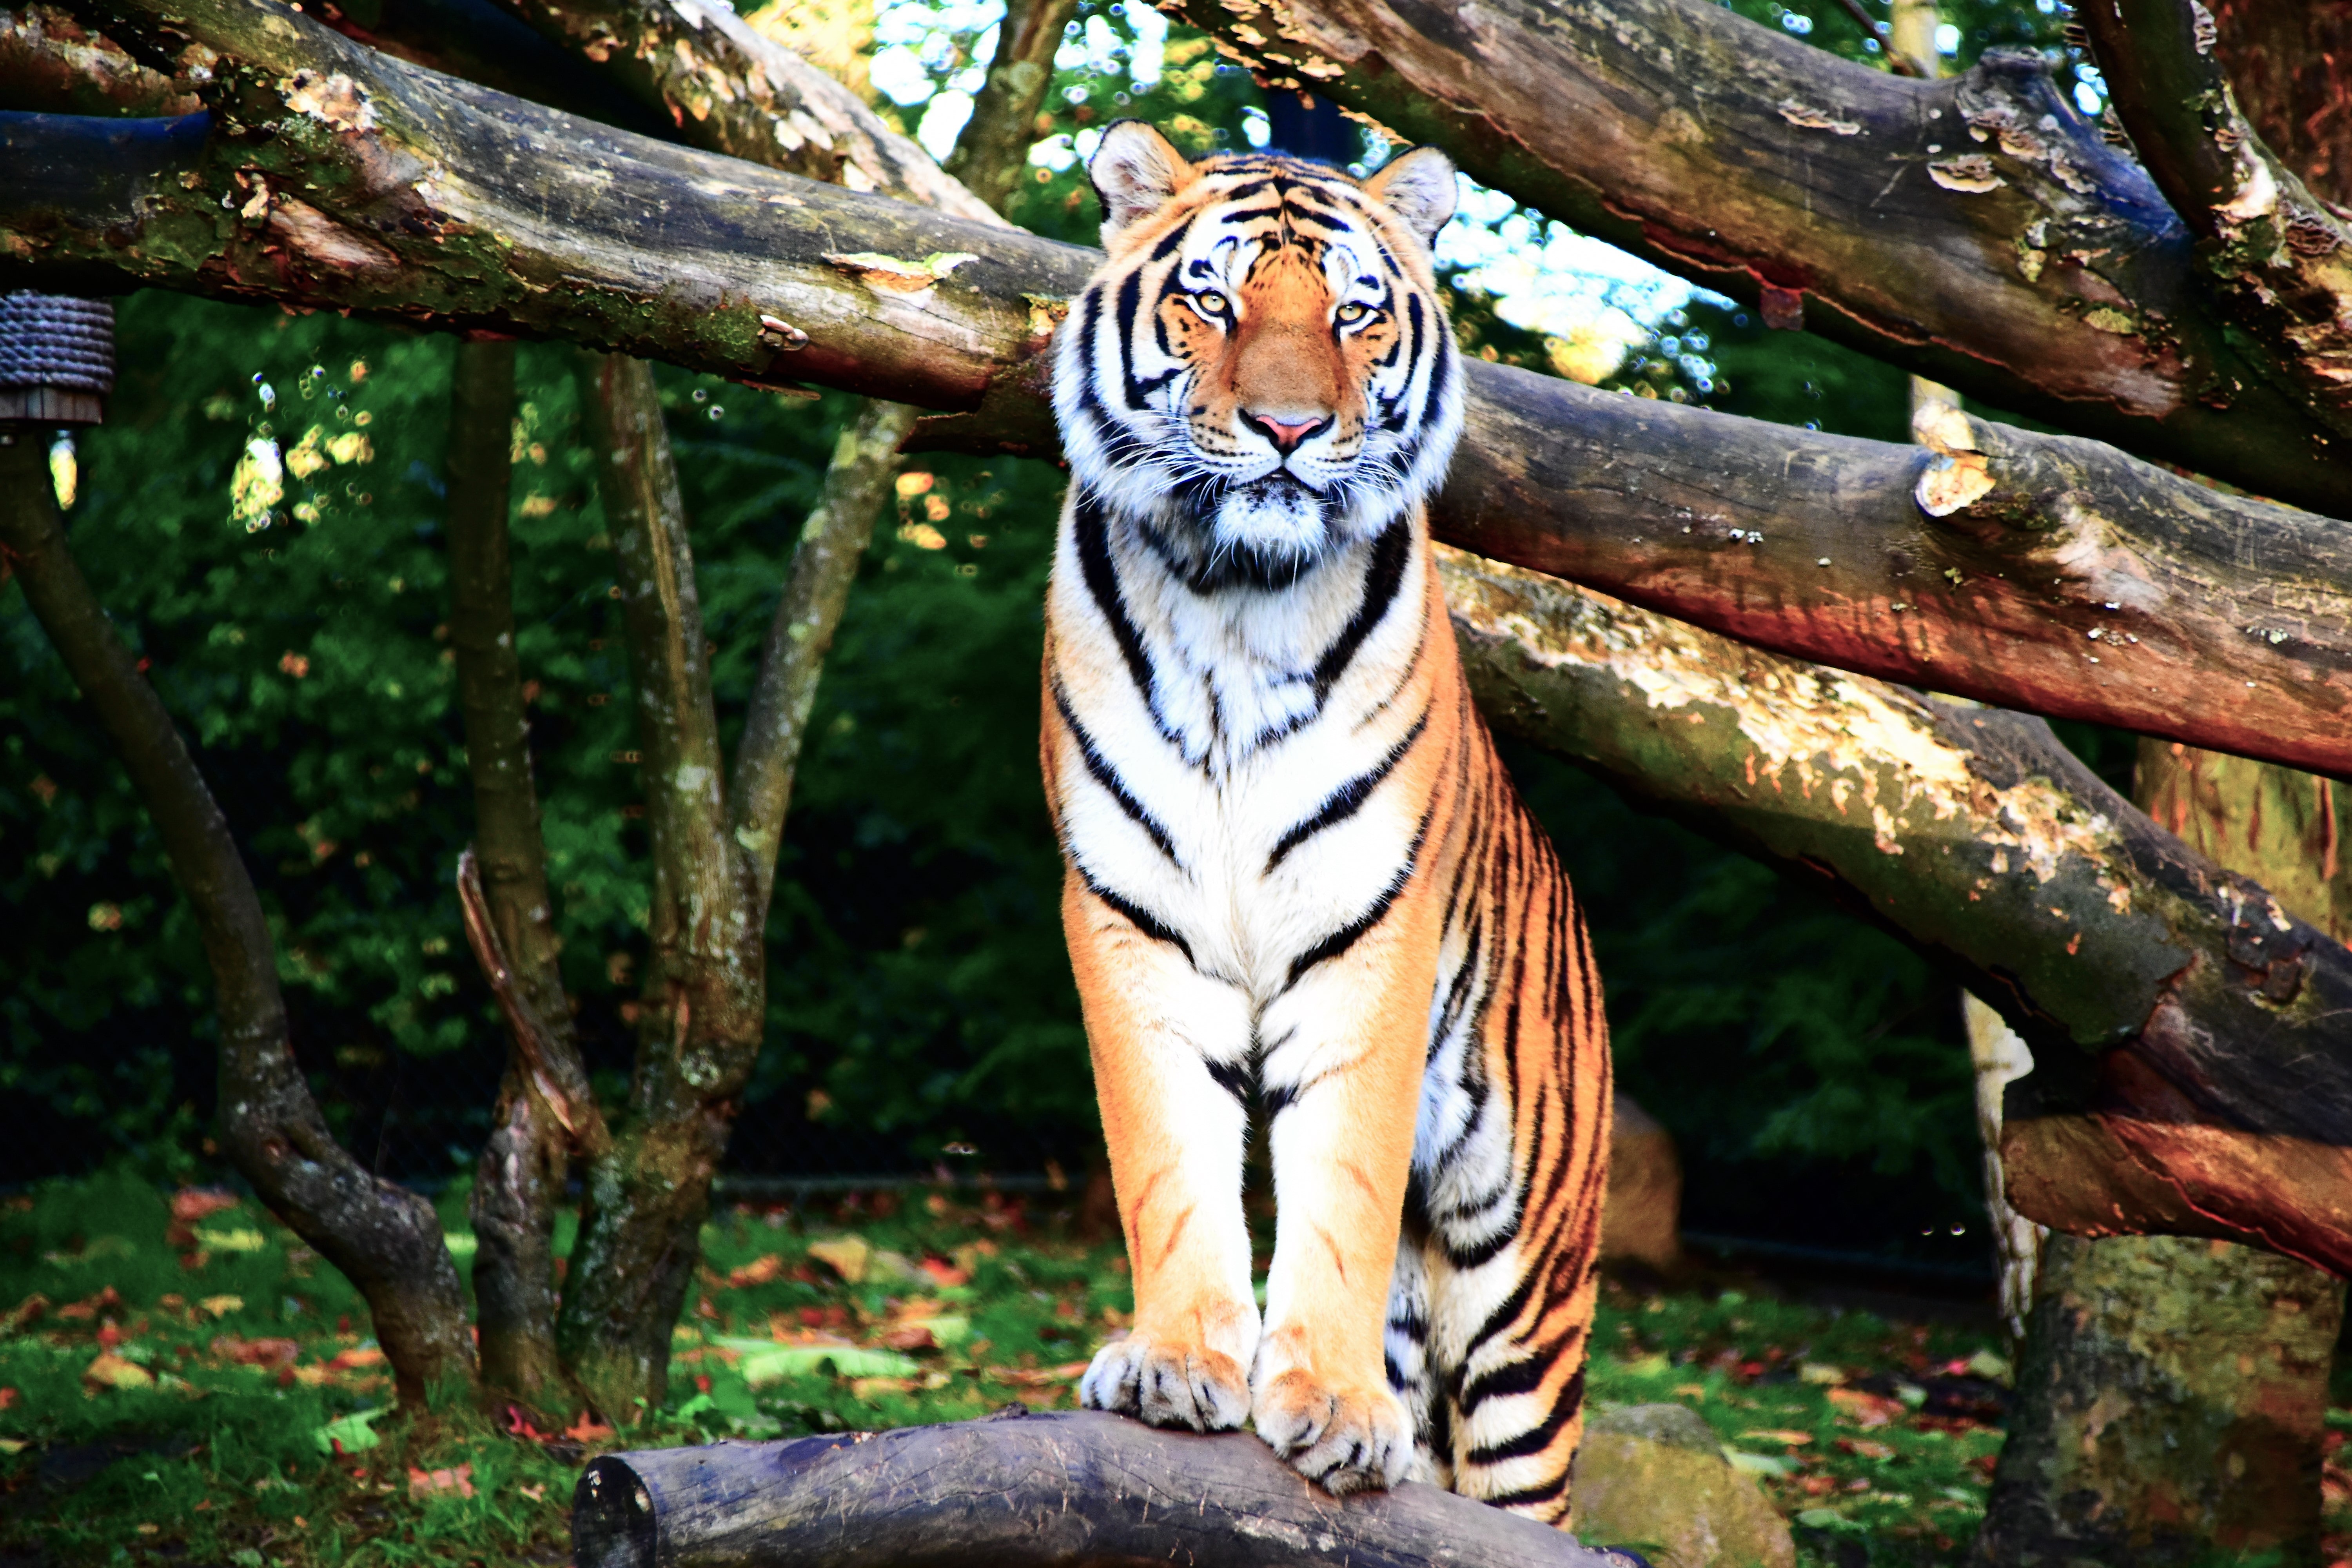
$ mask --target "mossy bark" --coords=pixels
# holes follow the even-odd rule
[[[2344,1307],[2344,1283],[2333,1274],[2249,1247],[2170,1237],[2053,1237],[2045,1242],[2020,1363],[2011,1424],[1977,1549],[1978,1561],[2005,1568],[2090,1562],[2117,1565],[2204,1561],[2214,1553],[2276,1550],[2289,1564],[2317,1561],[2322,1447],[2328,1379]],[[2341,866],[2331,784],[2284,769],[2162,742],[2142,742],[2136,795],[2156,820],[2225,867],[2261,878],[2284,906],[2340,941],[2352,916],[2352,883]]]
[[[491,1131],[478,1163],[469,1217],[479,1244],[474,1268],[484,1393],[494,1404],[516,1400],[538,1414],[569,1414],[573,1399],[555,1346],[556,1285],[552,1237],[572,1148],[597,1151],[604,1137],[572,1030],[570,1002],[562,983],[530,751],[528,714],[512,607],[509,511],[515,347],[511,341],[465,341],[454,354],[450,416],[448,516],[453,605],[450,625],[476,814],[475,839],[461,862],[458,883],[469,939],[508,1025],[509,1051]]]
[[[2342,1310],[2342,1282],[2294,1261],[2220,1241],[2151,1236],[2092,1240],[2059,1234],[2046,1243],[2007,1436],[1975,1557],[2000,1568],[2072,1568],[2089,1563],[2125,1568],[2210,1562],[2213,1553],[2279,1550],[2288,1563],[2315,1563],[2325,1393]]]

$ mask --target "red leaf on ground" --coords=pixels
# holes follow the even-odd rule
[[[970,1283],[970,1273],[949,1260],[933,1255],[926,1255],[919,1266],[935,1283],[943,1287],[957,1287]]]
[[[741,1289],[770,1283],[782,1277],[786,1271],[784,1261],[779,1255],[772,1253],[761,1257],[751,1263],[730,1270],[727,1277],[727,1283],[730,1288]]]
[[[1865,1429],[1885,1426],[1901,1418],[1905,1408],[1898,1400],[1852,1388],[1837,1387],[1828,1390],[1828,1398],[1840,1414]]]
[[[438,1492],[453,1492],[459,1497],[469,1499],[477,1495],[471,1480],[472,1467],[469,1462],[452,1468],[437,1468],[428,1472],[414,1467],[409,1468],[409,1488],[412,1497],[424,1497]]]
[[[220,1335],[211,1342],[210,1350],[215,1358],[238,1364],[269,1367],[274,1366],[289,1369],[299,1355],[300,1347],[295,1340],[284,1338],[266,1338],[247,1340],[230,1335]]]
[[[585,1444],[602,1442],[614,1436],[614,1428],[597,1422],[592,1415],[583,1413],[573,1425],[563,1432],[562,1436],[574,1441]]]
[[[72,1321],[88,1321],[96,1317],[101,1310],[121,1306],[123,1301],[113,1287],[108,1286],[94,1295],[58,1309],[58,1315],[62,1319]],[[29,1298],[25,1306],[31,1305]]]

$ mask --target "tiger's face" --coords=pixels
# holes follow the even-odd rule
[[[1151,531],[1155,543],[1196,587],[1282,586],[1349,542],[1370,537],[1440,483],[1461,429],[1463,382],[1426,248],[1454,206],[1454,169],[1442,154],[1424,149],[1403,154],[1360,184],[1339,171],[1271,155],[1225,155],[1193,164],[1149,125],[1126,121],[1108,128],[1088,167],[1104,206],[1107,263],[1076,303],[1057,343],[1055,407],[1076,479]]]

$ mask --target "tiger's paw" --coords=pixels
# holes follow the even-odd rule
[[[1156,1338],[1138,1332],[1098,1350],[1078,1387],[1081,1406],[1134,1416],[1152,1426],[1205,1432],[1238,1429],[1252,1411],[1245,1370],[1233,1357],[1207,1347]]]
[[[1407,1478],[1414,1462],[1413,1435],[1402,1404],[1385,1384],[1346,1390],[1327,1385],[1304,1370],[1291,1370],[1267,1378],[1256,1391],[1252,1413],[1258,1434],[1295,1468],[1335,1495],[1392,1487]]]

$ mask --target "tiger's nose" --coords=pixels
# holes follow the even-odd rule
[[[1328,416],[1300,420],[1284,419],[1272,415],[1243,410],[1244,420],[1265,435],[1279,453],[1287,456],[1306,441],[1329,426],[1331,420]]]

